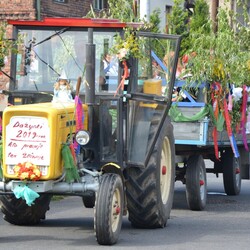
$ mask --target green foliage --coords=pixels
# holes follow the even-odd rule
[[[133,0],[125,0],[127,1],[121,0],[108,0],[108,8],[106,9],[104,9],[98,12],[95,12],[91,5],[91,11],[85,16],[89,17],[98,18],[102,18],[117,19],[123,22],[131,22],[136,21],[136,18],[133,12],[132,5],[133,7]]]
[[[184,0],[174,0],[174,5],[172,11],[168,17],[169,25],[169,33],[172,34],[182,35],[182,41],[181,45],[180,56],[183,56],[190,48],[193,42],[191,35],[193,33],[208,33],[211,31],[210,24],[209,7],[205,0],[196,0],[195,4],[195,8],[194,12],[192,16],[189,15],[187,10],[183,10]]]
[[[232,16],[233,19],[236,24],[237,34],[236,32],[236,37],[237,41],[239,39],[243,40],[241,42],[242,49],[248,51],[250,51],[250,27],[250,16],[249,16],[246,4],[242,4],[245,2],[243,1],[237,1],[239,8],[242,8],[243,13],[239,13],[234,16]],[[240,21],[238,21],[242,19],[243,16],[243,23]],[[243,39],[240,38],[245,38]]]
[[[187,34],[187,27],[186,23],[188,18],[188,12],[183,10],[183,5],[184,1],[182,0],[174,0],[174,4],[171,12],[168,17],[169,25],[169,33],[172,34],[183,35]]]
[[[115,38],[115,42],[113,47],[112,47],[110,51],[113,55],[114,54],[118,55],[119,60],[129,59],[129,57],[140,58],[141,56],[141,54],[139,48],[139,41],[138,37],[136,37],[135,31],[134,31],[130,28],[126,28],[125,30],[124,37],[121,37],[118,33],[117,36]]]
[[[244,84],[250,85],[250,81],[249,77],[250,71],[249,67],[250,55],[250,51],[246,49],[245,37],[239,36],[237,32],[234,28],[236,24],[231,27],[230,22],[230,17],[231,13],[226,9],[220,8],[217,16],[218,22],[218,30],[216,34],[210,31],[199,29],[199,30],[190,32],[190,36],[192,41],[192,45],[189,50],[189,55],[195,51],[195,56],[190,56],[189,64],[187,70],[191,72],[192,76],[189,81],[197,81],[199,82],[206,81],[210,82],[217,81],[222,84],[225,90],[230,83],[238,87],[242,86]],[[245,32],[249,32],[249,28],[244,28]]]
[[[137,28],[129,27],[125,27],[123,37],[119,34],[116,35],[114,46],[112,47],[110,52],[113,54],[117,54],[120,60],[127,59],[131,56],[135,58],[142,58],[139,47],[140,47],[139,40],[136,36],[136,32],[139,30],[149,30],[156,33],[159,33],[159,29],[160,19],[159,15],[160,13],[160,9],[154,10],[150,17],[150,22],[148,23],[144,20],[140,20],[133,11],[134,6],[133,5],[133,0],[123,1],[125,0],[109,0],[108,3],[109,8],[107,10],[103,10],[98,17],[104,17],[109,18],[118,19],[123,22],[138,22],[142,23]]]
[[[108,0],[109,12],[109,18],[119,19],[120,20],[126,22],[130,22],[135,21],[135,17],[133,12],[132,9],[133,1],[131,0],[125,0],[127,1],[121,0]]]
[[[210,33],[211,31],[211,24],[210,20],[209,7],[206,1],[204,0],[197,0],[195,3],[195,10],[193,15],[190,20],[190,33],[195,32],[206,33]]]
[[[10,54],[12,52],[17,53],[18,51],[18,44],[19,46],[22,42],[22,38],[20,35],[17,40],[9,39],[7,38],[6,33],[7,26],[7,22],[1,22],[0,25],[0,68],[4,66],[4,58]]]
[[[180,56],[182,56],[186,50],[187,45],[186,44],[186,40],[188,37],[188,24],[187,26],[188,18],[188,12],[183,9],[184,0],[174,0],[174,4],[172,8],[172,12],[168,15],[168,33],[171,34],[181,35],[182,37],[182,41],[181,45]]]
[[[160,33],[159,24],[160,26],[160,15],[159,17],[160,13],[160,9],[155,9],[150,16],[150,23],[152,28],[151,29],[150,28],[151,32],[157,33]]]

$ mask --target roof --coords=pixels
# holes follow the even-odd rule
[[[127,26],[137,26],[141,24],[137,23],[127,23],[121,22],[117,19],[104,19],[100,18],[96,19],[92,18],[45,18],[42,20],[8,20],[8,23],[13,25],[16,26],[45,26],[50,27],[54,26],[61,27],[96,27],[119,28],[123,28]]]

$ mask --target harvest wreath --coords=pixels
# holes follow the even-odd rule
[[[20,180],[35,181],[39,180],[41,176],[41,173],[39,167],[34,164],[33,164],[29,162],[25,162],[23,163],[19,163],[13,167],[15,168],[13,169],[15,174]]]

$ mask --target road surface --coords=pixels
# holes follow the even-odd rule
[[[227,196],[224,192],[222,178],[216,179],[214,175],[208,173],[208,196],[207,205],[204,211],[191,211],[187,208],[187,204],[185,198],[185,186],[180,183],[176,183],[174,203],[170,218],[166,228],[152,230],[136,229],[132,228],[126,216],[124,217],[122,229],[118,243],[111,248],[113,249],[127,250],[142,249],[149,250],[156,249],[185,250],[189,249],[196,250],[219,250],[224,249],[229,250],[234,249],[246,250],[250,249],[250,181],[243,181],[241,194],[238,196]],[[107,249],[108,247],[98,245],[94,237],[93,224],[93,209],[84,209],[81,199],[77,197],[67,197],[58,201],[52,201],[50,210],[47,213],[47,218],[38,226],[27,227],[25,226],[14,226],[7,223],[0,216],[0,249],[16,250],[20,249],[30,250],[37,249],[35,250],[51,249],[55,250],[96,249]]]

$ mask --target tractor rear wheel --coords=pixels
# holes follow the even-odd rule
[[[134,227],[145,228],[157,228],[166,226],[167,221],[169,217],[173,202],[175,171],[175,154],[173,130],[169,117],[168,116],[162,127],[154,148],[151,155],[148,163],[145,168],[131,167],[127,169],[127,179],[126,183],[127,203],[129,214],[129,220]],[[150,144],[156,131],[159,120],[153,120],[151,124],[148,145]]]
[[[116,243],[119,237],[122,224],[123,211],[124,207],[124,192],[123,183],[121,177],[117,174],[109,173],[102,175],[99,189],[97,193],[96,201],[94,211],[95,215],[94,216],[94,225],[97,242],[101,245],[112,245]]]
[[[13,195],[4,195],[0,196],[1,204],[2,202],[1,210],[3,214],[3,218],[8,222],[15,225],[34,225],[39,224],[40,220],[45,219],[45,215],[47,211],[48,209],[49,211],[49,204],[52,196],[50,195],[45,195],[43,194],[35,200],[33,205],[29,206],[26,204],[25,200],[21,199],[22,198],[18,199]]]

